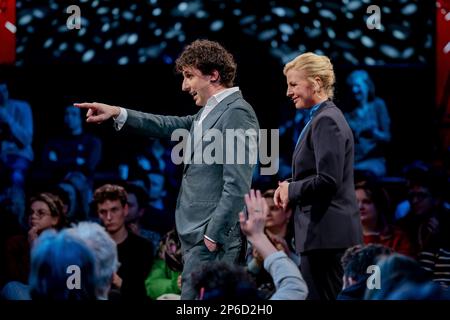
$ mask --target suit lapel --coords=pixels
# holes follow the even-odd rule
[[[317,111],[313,117],[313,118],[309,124],[307,129],[304,134],[303,138],[301,140],[296,146],[293,153],[292,160],[292,175],[294,176],[295,163],[295,159],[297,154],[301,150],[302,146],[305,142],[308,134],[312,127],[315,118],[325,109],[335,106],[335,105],[332,101],[328,100],[323,102],[324,105],[318,110]]]
[[[204,135],[208,129],[212,128],[217,121],[223,113],[227,108],[227,106],[242,96],[239,90],[224,99],[216,106],[215,106],[202,122],[202,135]]]
[[[203,119],[202,124],[202,138],[206,134],[207,130],[212,129],[220,117],[227,109],[228,105],[232,103],[239,98],[242,98],[242,95],[240,91],[237,91],[227,97],[223,100],[211,110],[209,114]],[[194,139],[194,134],[195,122],[194,122],[191,127],[190,132],[191,142],[191,146],[190,162],[194,161],[193,160],[194,152],[196,147]],[[195,121],[198,121],[200,120],[200,117],[204,109],[204,106],[198,113],[195,118]],[[184,169],[184,173],[189,165],[189,164],[185,164]],[[202,143],[203,139],[200,139],[199,143]]]
[[[202,107],[195,116],[194,120],[191,126],[189,135],[190,137],[190,139],[186,142],[190,144],[190,160],[192,161],[193,150],[194,146],[193,136],[194,132],[195,124],[199,120],[204,109],[204,107]],[[184,164],[183,173],[186,172],[187,168],[189,165],[190,164],[185,162],[187,161],[184,161]],[[186,156],[183,157],[186,159]]]

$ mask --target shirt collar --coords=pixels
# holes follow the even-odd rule
[[[312,119],[312,118],[316,112],[320,109],[321,105],[327,100],[324,100],[316,104],[310,109],[309,118]]]
[[[221,91],[215,94],[209,98],[205,106],[205,108],[211,109],[217,105],[227,97],[232,94],[238,91],[239,91],[239,87],[231,87],[233,88],[228,88]]]

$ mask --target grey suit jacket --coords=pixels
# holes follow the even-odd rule
[[[187,250],[202,241],[205,235],[221,244],[231,241],[240,235],[238,219],[238,213],[244,208],[244,195],[249,192],[254,164],[250,163],[248,156],[243,164],[226,164],[216,163],[210,164],[202,163],[198,164],[194,163],[184,165],[183,177],[177,201],[175,214],[177,230],[182,244],[183,250]],[[225,139],[225,129],[254,129],[257,133],[259,129],[258,120],[251,106],[244,100],[240,90],[227,97],[216,106],[211,111],[202,122],[203,135],[210,129],[214,128],[220,131]],[[194,128],[194,121],[199,120],[203,107],[196,115],[183,117],[157,115],[128,110],[128,117],[123,129],[154,137],[169,138],[175,129],[182,128],[189,130],[192,135]],[[210,142],[202,141],[203,151]],[[245,153],[249,154],[249,145],[245,144]],[[236,155],[237,150],[235,145],[234,150]]]
[[[295,206],[295,229],[296,249],[301,252],[317,249],[341,249],[362,243],[362,228],[355,193],[353,175],[354,145],[352,132],[347,123],[341,111],[330,101],[325,101],[312,120],[294,151],[293,158],[293,179],[289,186],[289,199]]]

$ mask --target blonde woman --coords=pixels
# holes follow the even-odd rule
[[[357,202],[355,197],[353,176],[354,146],[352,133],[342,113],[332,101],[335,79],[333,67],[328,57],[306,52],[285,65],[284,72],[287,79],[287,96],[292,99],[296,108],[309,110],[309,120],[299,137],[293,156],[293,177],[288,181],[280,182],[274,196],[275,204],[286,207],[290,201],[295,210],[294,222],[296,245],[296,249],[301,255],[301,271],[308,285],[309,291],[309,299],[334,300],[342,287],[342,277],[343,273],[340,260],[346,248],[362,243],[362,231]]]

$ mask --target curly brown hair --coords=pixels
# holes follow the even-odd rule
[[[205,75],[210,75],[215,70],[217,70],[219,74],[219,83],[228,88],[233,86],[237,67],[233,57],[225,48],[215,41],[205,40],[196,40],[185,47],[183,51],[177,60],[175,68],[178,73],[182,73],[184,67],[193,67],[201,71]]]
[[[96,189],[94,193],[93,202],[96,206],[108,200],[112,201],[119,200],[124,207],[127,203],[127,193],[123,187],[116,185],[108,184],[106,184]]]

